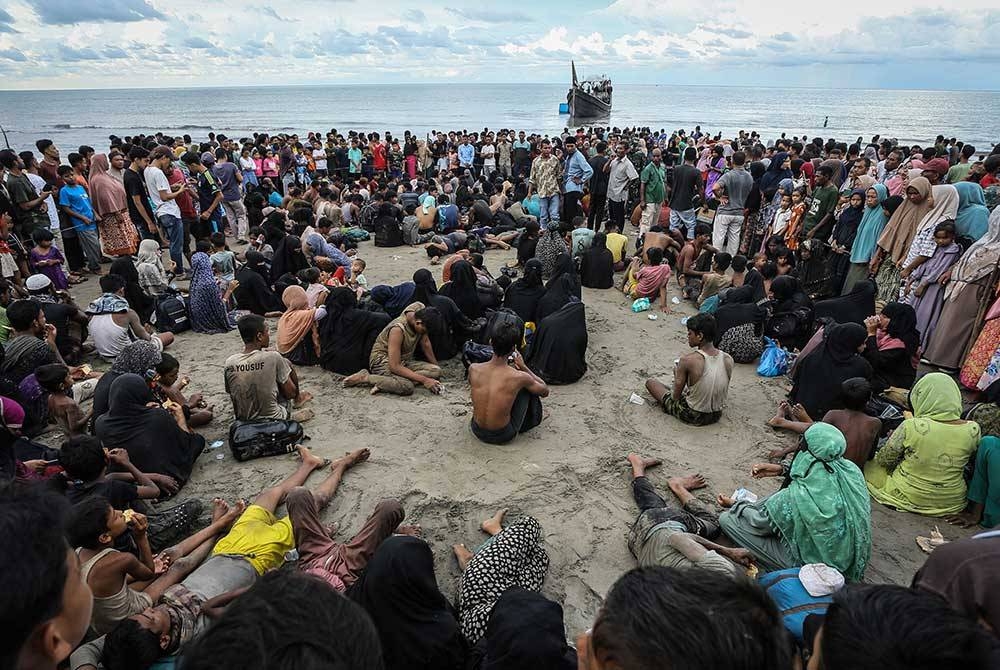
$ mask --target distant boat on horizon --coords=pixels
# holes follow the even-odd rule
[[[613,88],[610,80],[606,75],[579,80],[575,68],[575,62],[571,60],[572,84],[567,96],[570,118],[577,119],[603,118],[610,116],[612,105],[612,94]]]

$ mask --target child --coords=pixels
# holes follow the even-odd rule
[[[67,438],[71,438],[86,433],[88,424],[91,418],[92,412],[84,413],[78,404],[69,393],[75,383],[70,375],[69,368],[62,364],[46,364],[38,367],[35,372],[36,380],[41,388],[48,393],[47,404],[49,421],[57,424]]]
[[[782,276],[793,273],[795,267],[795,256],[793,251],[787,247],[783,247],[778,249],[776,256],[776,264],[778,275]]]
[[[629,270],[632,280],[626,281],[627,291],[630,297],[634,299],[645,297],[653,299],[659,294],[661,311],[669,314],[670,310],[666,296],[666,290],[671,274],[671,270],[669,264],[661,264],[663,260],[663,250],[658,247],[651,247],[646,253],[650,265],[642,266],[640,257],[635,257]]]
[[[786,195],[781,198],[779,211],[776,213],[772,224],[771,235],[779,235],[783,237],[788,229],[792,218],[792,196]]]
[[[798,238],[804,216],[806,212],[806,208],[804,191],[800,189],[796,189],[792,191],[791,200],[792,206],[789,222],[785,232],[785,243],[788,248],[792,250],[796,249],[798,245]]]
[[[402,222],[402,229],[404,242],[410,246],[414,246],[419,243],[419,238],[420,234],[419,227],[420,223],[416,213],[417,205],[411,203],[405,207],[405,215]]]
[[[195,393],[187,399],[182,392],[190,382],[190,377],[179,378],[179,361],[168,353],[162,353],[161,362],[155,366],[156,376],[151,385],[151,391],[155,399],[162,404],[169,401],[179,404],[183,409],[188,426],[193,428],[206,425],[212,421],[214,406],[209,406],[204,400],[201,393]]]
[[[843,456],[862,468],[871,455],[882,428],[881,421],[866,414],[866,408],[872,393],[871,383],[862,377],[846,379],[842,384],[840,394],[844,409],[829,410],[821,420],[838,428],[844,435],[847,441],[847,447]],[[787,401],[782,401],[775,416],[767,422],[770,426],[803,434],[815,422],[800,405],[790,406]],[[755,478],[787,474],[791,459],[787,459],[787,463],[754,465],[752,471]],[[787,448],[772,450],[767,458],[782,459],[798,450],[800,442]]]
[[[702,276],[701,291],[697,298],[697,302],[700,307],[709,298],[718,294],[721,289],[728,287],[731,283],[729,277],[725,274],[732,262],[732,258],[731,254],[724,252],[715,254],[711,271]]]
[[[607,235],[607,247],[612,253],[614,264],[614,271],[619,272],[625,270],[625,260],[627,256],[627,252],[628,238],[621,234],[619,225],[613,221],[608,223],[606,227]]]
[[[747,268],[747,258],[742,255],[737,255],[732,258],[732,266],[733,273],[730,279],[732,287],[737,288],[742,286],[745,284]]]
[[[98,438],[88,435],[78,435],[63,443],[59,453],[59,463],[64,470],[65,492],[71,503],[77,503],[94,496],[103,496],[114,509],[123,510],[137,507],[140,512],[145,506],[135,501],[157,498],[177,490],[177,484],[170,476],[142,473],[130,461],[127,451],[120,449],[105,450]],[[113,474],[106,473],[110,465],[121,471]],[[198,519],[192,518],[192,523]]]
[[[953,222],[947,221],[937,225],[934,230],[935,251],[930,259],[917,267],[907,278],[903,289],[904,301],[912,306],[916,312],[917,319],[916,328],[921,334],[921,348],[925,347],[937,324],[944,295],[944,288],[939,281],[942,275],[949,270],[962,256],[962,248],[956,242],[956,228]]]
[[[219,276],[223,283],[223,290],[235,277],[235,266],[236,258],[234,253],[227,248],[224,233],[216,232],[211,234],[209,238],[212,244],[210,259],[211,259],[213,271]]]
[[[12,220],[10,216],[6,211],[0,214],[0,274],[5,280],[12,281],[19,286],[21,282],[20,270],[8,242],[12,227]]]
[[[81,247],[86,257],[88,270],[94,274],[100,274],[101,269],[100,265],[102,254],[95,217],[88,192],[84,186],[80,184],[73,167],[67,165],[59,166],[58,175],[65,181],[65,185],[59,190],[59,208],[68,217],[74,228]]]
[[[572,255],[575,260],[582,256],[586,250],[590,248],[594,240],[595,232],[587,227],[587,220],[582,216],[576,216],[573,220],[573,229],[570,236],[570,247]]]
[[[250,241],[249,242],[249,250],[260,252],[269,263],[273,260],[274,250],[272,246],[266,242],[262,228],[258,227],[254,227],[249,230]]]
[[[363,273],[366,268],[366,263],[363,259],[355,258],[352,261],[352,277],[347,284],[357,292],[359,299],[364,293],[368,291],[368,282]]]
[[[329,278],[328,274],[321,272],[318,268],[312,267],[301,270],[296,277],[305,285],[306,294],[309,308],[314,308],[319,304],[325,303],[325,297],[329,292],[324,284]],[[343,282],[342,277],[337,277],[337,282]],[[323,298],[319,299],[322,294]]]
[[[68,282],[63,270],[64,257],[57,247],[53,244],[54,236],[48,229],[40,228],[31,233],[35,246],[30,253],[30,261],[33,271],[47,276],[52,282],[53,287],[57,290],[67,290]]]

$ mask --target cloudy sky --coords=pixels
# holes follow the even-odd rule
[[[934,89],[1000,89],[1000,43],[991,38],[1000,26],[996,0],[950,0],[944,8],[935,0],[838,0],[832,3],[716,0],[593,0],[494,3],[446,0],[439,3],[350,0],[241,1],[167,0],[0,0],[0,89],[23,89],[404,82],[566,82],[570,57],[584,72],[607,72],[617,83],[825,86]]]

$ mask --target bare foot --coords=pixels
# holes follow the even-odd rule
[[[226,523],[233,523],[240,517],[245,510],[247,505],[246,501],[241,499],[236,502],[231,508],[227,506],[227,510],[225,514],[222,518]]]
[[[342,383],[344,387],[352,387],[364,385],[368,382],[369,376],[369,372],[363,369],[358,372],[351,375],[345,378]]]
[[[717,497],[717,502],[721,507],[725,508],[729,508],[733,506],[735,502],[731,497],[720,494]]]
[[[808,420],[809,416],[802,404],[795,404],[791,409],[791,418],[800,421],[804,421]]]
[[[297,422],[302,423],[306,422],[310,420],[315,417],[315,412],[311,409],[302,409],[292,413],[291,418],[292,420]]]
[[[481,523],[481,529],[488,534],[492,536],[499,534],[503,530],[502,526],[502,522],[508,510],[506,508],[500,510],[490,518]]]
[[[370,450],[366,448],[362,448],[345,454],[344,456],[335,460],[331,464],[331,470],[335,470],[341,466],[345,471],[358,464],[368,460],[370,456]]]
[[[212,521],[215,522],[222,518],[229,510],[229,506],[227,502],[220,498],[214,498],[212,501]]]
[[[297,445],[296,448],[300,459],[303,464],[311,466],[312,469],[317,469],[323,466],[324,462],[324,459],[313,454],[311,452],[307,447],[301,445]]]
[[[695,473],[689,475],[677,477],[673,477],[668,480],[668,484],[672,489],[676,484],[689,491],[703,488],[707,486],[705,478],[699,473]]]
[[[435,257],[430,260],[430,264],[433,265],[437,265],[441,262],[440,261],[438,257]]]
[[[645,476],[645,469],[660,465],[662,461],[655,458],[647,458],[635,453],[630,453],[627,458],[628,462],[631,464],[633,472],[633,477]]]
[[[782,428],[786,419],[785,414],[780,405],[777,410],[775,415],[765,423],[773,428]],[[783,402],[782,404],[788,404]]]
[[[453,547],[453,551],[457,559],[460,570],[464,572],[474,555],[464,544],[455,544]]]
[[[411,525],[401,525],[396,529],[395,533],[399,535],[406,535],[416,537],[420,537],[422,530],[420,525],[415,524]]]
[[[373,396],[376,395],[380,392],[380,388],[377,386],[372,386],[372,387],[369,394]]]
[[[294,407],[299,407],[304,404],[312,400],[315,397],[309,392],[301,392],[296,398],[294,402]]]

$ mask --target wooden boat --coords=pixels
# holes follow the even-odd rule
[[[571,61],[572,75],[572,86],[567,95],[570,117],[583,119],[606,117],[610,115],[612,104],[612,85],[610,79],[605,76],[590,78],[580,81],[578,80],[574,62]]]

